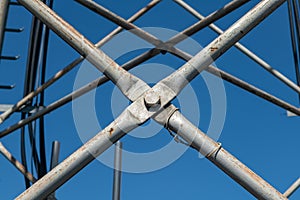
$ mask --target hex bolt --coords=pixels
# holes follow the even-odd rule
[[[151,90],[148,92],[147,93],[144,98],[145,105],[149,108],[152,107],[154,107],[160,104],[160,97],[155,91]]]

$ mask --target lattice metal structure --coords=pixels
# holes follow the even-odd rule
[[[9,137],[11,133],[21,129],[21,163],[0,143],[0,151],[25,177],[26,190],[15,199],[55,199],[55,191],[115,143],[132,131],[151,119],[155,121],[171,133],[175,140],[196,150],[257,199],[287,199],[296,191],[300,184],[299,179],[285,192],[277,189],[266,180],[253,171],[226,149],[230,144],[224,145],[213,139],[188,120],[174,104],[174,100],[190,82],[205,71],[263,99],[282,108],[292,115],[299,116],[300,110],[297,105],[289,103],[214,66],[214,62],[232,47],[236,48],[284,84],[296,95],[300,95],[299,54],[300,45],[299,40],[299,3],[295,0],[266,0],[255,2],[255,5],[227,29],[223,31],[214,23],[245,5],[250,0],[235,0],[224,3],[215,11],[205,17],[186,2],[181,0],[168,1],[168,3],[177,5],[197,18],[197,21],[166,41],[133,23],[151,9],[160,5],[161,1],[157,0],[152,1],[127,20],[92,0],[75,0],[82,9],[88,9],[114,23],[119,27],[95,44],[73,27],[68,22],[53,11],[53,1],[31,0],[18,0],[19,4],[25,7],[33,16],[24,90],[24,97],[13,105],[5,107],[0,117],[1,123],[6,124],[6,120],[17,112],[21,112],[21,120],[9,125],[0,131],[0,138]],[[51,161],[51,170],[47,172],[47,165],[45,143],[45,132],[46,126],[44,120],[45,115],[84,95],[108,81],[112,82],[131,103],[127,108],[106,127],[58,164],[59,142],[53,142]],[[285,66],[294,69],[295,75],[292,79],[244,46],[239,41],[284,4],[288,7],[294,62],[295,66]],[[85,59],[104,75],[54,102],[45,106],[44,91],[53,84],[85,60]],[[153,48],[144,52],[121,66],[100,48],[123,30],[128,30],[139,39],[151,44]],[[168,76],[159,81],[152,86],[139,77],[133,74],[129,70],[158,55],[167,53],[186,62]],[[50,29],[81,55],[46,81],[46,70],[49,33]],[[177,44],[206,28],[210,28],[219,35],[206,45],[201,51],[193,55],[181,49]],[[1,51],[9,1],[1,0],[0,41],[0,54]],[[31,144],[31,152],[30,156],[35,169],[36,174],[27,170],[29,165],[26,161],[26,130],[27,126]],[[180,16],[174,16],[178,23],[188,24],[184,21],[180,22]],[[300,160],[297,151],[293,158]],[[119,199],[120,194],[114,194],[114,199]],[[38,142],[36,138],[36,132],[40,133]],[[284,177],[284,172],[278,172]]]

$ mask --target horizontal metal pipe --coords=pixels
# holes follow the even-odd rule
[[[18,196],[15,200],[37,200],[45,198],[73,176],[113,144],[124,136],[126,132],[128,132],[138,126],[137,122],[126,109],[121,115],[103,130],[86,143],[53,169],[40,179],[28,189]]]
[[[282,73],[275,69],[265,61],[261,58],[259,57],[243,45],[242,44],[237,42],[237,43],[234,44],[234,46],[251,59],[261,66],[266,70],[284,83],[295,91],[300,94],[300,87],[285,76]],[[173,0],[180,5],[200,20],[205,19],[205,17],[198,12],[183,1],[181,0]],[[210,24],[209,26],[212,30],[221,35],[222,34],[224,33],[220,28],[213,24]]]
[[[283,195],[288,198],[300,187],[300,178],[298,178],[288,189]]]
[[[0,56],[0,59],[5,60],[17,60],[21,57],[19,55],[13,56],[2,56],[4,55]]]
[[[19,33],[23,31],[24,31],[24,27],[20,27],[22,28],[6,28],[5,31],[8,32]]]
[[[0,85],[0,89],[13,89],[15,86],[16,85]]]
[[[31,173],[27,171],[25,167],[8,151],[3,145],[0,141],[0,153],[13,165],[27,178],[30,182],[34,183],[36,182],[36,178],[34,178],[34,177]]]
[[[79,64],[84,60],[84,56],[80,56],[80,57],[76,59],[66,66],[66,67],[59,71],[52,77],[42,85],[32,92],[27,95],[13,106],[13,107],[0,115],[0,125],[4,121],[12,114],[17,111],[30,100],[32,99],[43,91],[62,77]],[[128,22],[132,22],[136,20],[152,8],[158,3],[161,1],[159,0],[153,0],[145,7],[138,11],[138,12],[128,19]],[[111,39],[115,35],[124,29],[122,27],[118,27],[94,45],[98,48],[102,46]]]
[[[242,163],[236,158],[228,152],[218,143],[214,141],[187,120],[183,115],[176,111],[169,119],[167,124],[170,129],[175,132],[192,146],[198,150],[201,154],[205,156],[218,167],[222,170],[234,180],[248,191],[257,198],[261,200],[280,200],[287,199],[279,192],[259,176]]]
[[[114,61],[102,51],[96,47],[87,39],[59,16],[46,5],[42,2],[38,0],[17,0],[40,20],[44,23],[53,31],[60,37],[64,40],[84,57],[100,71],[102,72],[112,80],[124,95],[128,97],[132,101],[136,100],[143,92],[142,88],[148,88],[148,85],[137,77],[129,73],[123,69]],[[136,91],[135,88],[140,88],[140,90]]]

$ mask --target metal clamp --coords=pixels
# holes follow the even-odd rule
[[[206,155],[206,159],[207,158],[211,157],[214,153],[216,153],[221,150],[222,146],[222,143],[218,142],[218,146],[216,148]]]

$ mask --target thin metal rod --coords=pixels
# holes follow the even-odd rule
[[[31,173],[27,171],[25,167],[17,160],[16,159],[3,145],[0,141],[0,153],[13,165],[30,181],[33,183],[37,182],[36,181],[36,177],[35,179],[34,177]]]
[[[224,149],[221,144],[214,141],[210,138],[204,133],[188,121],[183,115],[176,111],[169,119],[167,124],[170,129],[175,132],[195,148],[203,155],[205,156],[218,167],[249,192],[257,198],[267,200],[273,199],[271,200],[287,199],[279,192],[268,183],[242,163],[236,158]]]
[[[21,57],[18,55],[16,56],[0,56],[0,59],[5,60],[17,60]]]
[[[238,42],[234,44],[234,46],[262,67],[273,75],[280,80],[299,94],[300,94],[300,87],[285,76],[280,72],[271,67],[271,65],[270,65],[262,59],[256,55],[244,46]],[[180,0],[173,0],[180,5],[195,16],[196,17],[201,20],[204,19],[204,16],[202,15],[187,4],[184,1]],[[220,28],[213,24],[210,24],[209,27],[214,31],[219,34],[223,34],[223,32]]]
[[[170,39],[167,43],[174,44],[174,45],[182,41],[188,37],[186,36],[190,36],[194,34],[205,27],[206,27],[210,24],[226,15],[250,1],[251,0],[234,0],[225,5],[224,7],[214,12],[209,15],[183,31]]]
[[[114,164],[114,168],[113,185],[113,191],[112,200],[120,200],[121,184],[122,166],[122,142],[118,141],[117,141],[115,145],[115,151]]]
[[[0,89],[13,89],[15,86],[15,84],[11,85],[0,85]]]
[[[18,0],[19,4],[20,3],[36,16],[58,35],[90,62],[100,71],[102,72],[112,80],[124,95],[132,101],[136,100],[144,91],[136,92],[135,88],[147,88],[148,86],[145,82],[123,69],[114,61],[102,51],[99,49],[69,24],[60,17],[46,5],[40,1],[36,0]]]
[[[300,187],[300,176],[288,189],[283,195],[288,198]]]
[[[12,114],[17,111],[30,100],[32,99],[43,91],[62,77],[79,64],[84,60],[84,56],[80,56],[80,57],[74,60],[64,68],[56,73],[56,74],[39,87],[34,91],[30,93],[13,106],[10,110],[8,110],[0,115],[0,125],[4,121]],[[140,10],[127,20],[129,21],[127,22],[133,22],[138,19],[161,1],[162,0],[153,0],[145,7]],[[98,48],[102,46],[110,40],[112,39],[112,37],[124,29],[122,27],[118,27],[94,45]]]
[[[217,76],[221,76],[222,78],[223,79],[247,91],[272,103],[295,114],[300,116],[300,109],[276,97],[252,85],[229,74],[228,73],[216,68],[212,66],[207,67],[207,71]]]
[[[99,14],[113,22],[127,30],[134,29],[134,31],[133,33],[145,40],[152,43],[155,46],[161,46],[162,44],[163,43],[152,35],[143,30],[131,23],[129,23],[124,19],[107,9],[105,8],[93,1],[87,0],[74,0],[77,2],[91,10]]]
[[[92,161],[99,155],[107,149],[114,143],[120,139],[125,135],[125,132],[129,132],[138,126],[136,119],[126,110],[108,126],[72,154],[48,173],[44,177],[40,179],[32,186],[17,197],[16,200],[25,200],[30,199],[34,200],[41,199],[45,198],[68,180],[88,164]]]
[[[24,31],[24,27],[20,27],[22,28],[5,28],[5,31],[8,32],[19,33],[23,31]]]
[[[140,10],[126,21],[130,23],[135,21],[152,8],[160,2],[162,1],[160,0],[153,0],[145,7]],[[124,29],[120,26],[118,27],[96,44],[95,46],[99,47],[102,46],[110,40],[111,40],[113,36],[121,32]]]
[[[7,19],[9,3],[9,0],[1,0],[0,3],[0,57],[2,53],[2,50],[4,38],[5,28]]]

